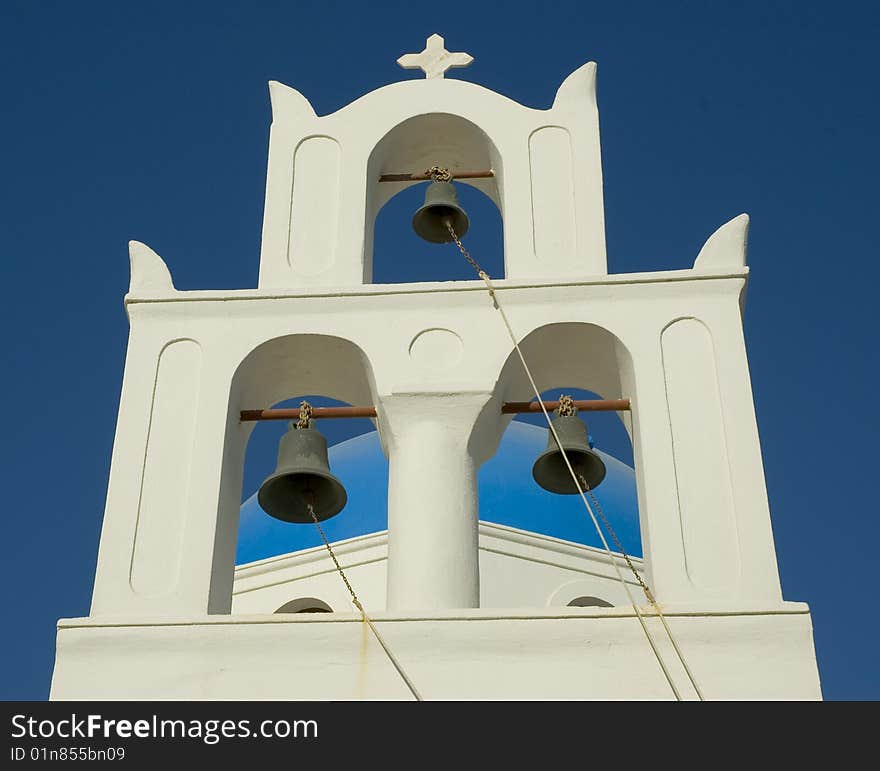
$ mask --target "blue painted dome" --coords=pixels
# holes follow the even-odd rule
[[[602,547],[595,528],[578,495],[554,495],[540,488],[532,478],[532,464],[547,445],[548,429],[513,420],[503,436],[496,455],[482,466],[478,475],[480,519],[588,545]],[[332,445],[328,453],[332,472],[340,479],[348,492],[348,503],[340,514],[322,523],[329,540],[334,541],[385,530],[387,526],[387,495],[388,461],[383,454],[376,431]],[[270,517],[260,507],[255,493],[242,504],[235,563],[240,564],[321,545],[320,535],[314,525],[285,523]],[[638,557],[642,555],[634,470],[612,456],[597,450],[606,465],[607,475],[594,493],[627,553]],[[606,532],[605,537],[613,549],[613,543]]]

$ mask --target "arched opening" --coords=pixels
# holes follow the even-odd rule
[[[500,417],[500,440],[494,454],[483,463],[478,472],[480,519],[555,539],[540,544],[567,554],[578,553],[581,564],[575,568],[590,578],[587,589],[556,598],[551,604],[564,605],[577,596],[626,597],[614,570],[607,566],[603,538],[613,552],[625,552],[641,572],[643,550],[639,503],[638,469],[634,466],[630,413],[581,411],[577,417],[586,423],[592,449],[603,461],[606,475],[587,498],[596,522],[577,493],[563,494],[548,491],[537,482],[532,470],[537,457],[548,450],[556,451],[542,411],[531,413]],[[520,341],[520,347],[545,401],[557,401],[564,393],[577,400],[627,398],[632,380],[632,364],[628,351],[614,335],[597,325],[585,323],[559,323],[537,328]],[[494,392],[499,403],[534,401],[534,393],[516,352],[511,352],[503,366]],[[548,570],[540,576],[535,569],[531,581],[544,581],[543,589],[549,592],[561,573]],[[637,586],[637,581],[627,567],[623,580]],[[493,580],[489,574],[482,572],[483,561],[481,556],[481,580]],[[533,587],[522,586],[523,594],[536,591]]]
[[[475,124],[459,116],[445,113],[433,113],[413,117],[395,126],[376,144],[369,158],[365,244],[365,278],[374,283],[457,280],[478,280],[472,269],[461,256],[454,244],[429,244],[414,233],[411,224],[412,216],[424,201],[426,182],[379,182],[380,176],[387,174],[422,173],[434,165],[450,169],[454,177],[456,171],[493,171],[492,178],[453,179],[460,203],[468,215],[471,224],[463,240],[486,271],[494,278],[504,278],[503,233],[503,201],[500,194],[503,171],[500,155],[491,139]]]
[[[315,527],[283,522],[261,512],[254,494],[262,482],[275,468],[279,439],[287,431],[288,421],[241,422],[238,414],[245,409],[264,409],[277,406],[296,407],[304,397],[315,406],[364,405],[375,404],[375,389],[372,368],[363,350],[349,340],[329,335],[295,334],[271,339],[257,346],[242,360],[232,378],[229,399],[211,589],[213,613],[229,613],[232,606],[232,589],[236,566],[322,543]],[[359,520],[357,500],[371,500],[375,493],[358,489],[359,481],[350,479],[334,460],[334,456],[357,456],[359,448],[350,445],[364,437],[379,444],[370,419],[319,420],[313,425],[327,437],[331,469],[349,489],[349,500],[343,511],[323,524],[329,539],[347,538],[346,532],[369,516],[362,511]],[[387,468],[375,472],[377,490],[387,489]],[[385,460],[380,448],[377,469]]]
[[[333,612],[332,608],[325,602],[319,599],[311,597],[302,597],[287,602],[275,611],[276,614],[287,613],[328,613]]]

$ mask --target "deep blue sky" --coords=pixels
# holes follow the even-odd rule
[[[421,49],[428,34],[439,31],[450,50],[471,52],[476,63],[450,75],[479,83],[532,107],[548,108],[562,79],[587,60],[597,61],[609,270],[619,272],[688,268],[708,234],[741,211],[752,216],[745,329],[784,597],[811,603],[823,693],[827,699],[880,699],[874,583],[880,526],[874,481],[878,427],[877,301],[878,114],[876,57],[880,11],[871,3],[743,2],[346,3],[258,2],[41,2],[5,0],[0,8],[0,249],[4,269],[2,402],[8,419],[2,433],[4,625],[0,698],[46,699],[53,661],[55,620],[88,613],[128,330],[122,300],[128,285],[127,240],[142,239],[166,258],[179,289],[256,286],[270,111],[266,82],[275,78],[300,90],[323,115],[386,83],[419,76],[394,64],[400,54]],[[413,277],[408,224],[412,200],[383,214],[381,274],[387,281]],[[468,277],[457,265],[442,265],[433,251],[418,258],[434,278]],[[491,263],[491,240],[475,241]]]

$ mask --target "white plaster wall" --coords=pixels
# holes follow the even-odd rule
[[[479,522],[479,541],[480,608],[525,608],[565,607],[573,598],[584,596],[597,597],[616,605],[630,606],[630,602],[606,554],[603,550],[492,523]],[[316,598],[328,604],[334,611],[347,612],[356,610],[324,545],[237,566],[234,573],[232,614],[272,613],[289,601],[301,598]],[[384,531],[333,543],[335,554],[367,612],[386,610],[388,532]],[[644,602],[644,595],[622,558],[617,555],[616,560],[635,601]],[[631,561],[638,571],[642,569],[642,560],[632,557]]]
[[[321,546],[288,555],[281,555],[236,567],[233,589],[232,614],[273,613],[287,602],[302,597],[313,597],[325,602],[336,612],[355,612],[351,598],[325,548]],[[333,544],[334,551],[362,604],[368,612],[385,609],[386,581],[387,537],[384,532],[345,540]]]
[[[136,626],[77,618],[63,623],[58,632],[56,665],[51,700],[203,699],[344,700],[364,699],[403,700],[413,698],[366,625],[355,614],[282,614],[266,616],[192,618],[181,622],[146,617]],[[473,610],[433,617],[375,614],[374,622],[424,700],[549,700],[670,700],[674,697],[634,615],[617,608],[570,608],[543,614]],[[812,700],[821,698],[809,615],[802,605],[747,615],[699,613],[669,616],[668,621],[706,700]],[[655,618],[648,621],[682,698],[697,699]]]

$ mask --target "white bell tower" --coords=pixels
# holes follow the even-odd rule
[[[164,261],[145,244],[130,242],[131,284],[125,302],[131,327],[90,616],[60,621],[51,699],[391,699],[412,697],[379,646],[362,651],[362,617],[353,611],[318,614],[231,613],[244,453],[253,423],[241,420],[242,410],[264,409],[296,394],[321,393],[354,405],[371,405],[390,470],[384,595],[365,603],[372,620],[424,699],[694,699],[731,699],[821,699],[808,606],[782,599],[742,327],[748,216],[737,216],[710,236],[689,270],[607,275],[595,63],[585,64],[564,80],[549,111],[530,109],[478,85],[443,77],[448,68],[468,65],[470,55],[445,51],[443,39],[433,34],[423,52],[400,57],[401,66],[422,68],[427,77],[384,86],[330,115],[317,116],[305,97],[287,85],[269,83],[272,111],[259,284],[257,289],[177,291]],[[517,351],[482,281],[383,285],[371,284],[373,225],[382,205],[437,163],[492,198],[502,214],[505,275],[491,281],[528,365],[545,386],[566,382],[632,405],[624,418],[633,443],[644,560],[638,566],[656,601],[602,607],[481,607],[477,469],[493,455],[511,418],[501,405],[535,398]],[[642,617],[657,646],[653,654],[638,618]],[[545,559],[529,541],[533,564]],[[607,573],[609,558],[590,556]]]

